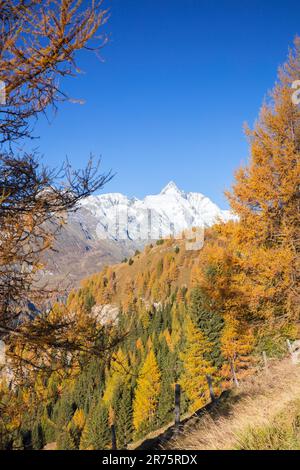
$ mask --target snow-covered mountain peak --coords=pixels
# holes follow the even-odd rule
[[[160,193],[139,199],[127,196],[121,193],[112,193],[90,196],[82,200],[79,204],[78,210],[69,214],[66,229],[61,231],[60,237],[55,247],[58,251],[56,257],[55,250],[49,255],[48,274],[50,280],[57,275],[60,280],[70,276],[77,281],[95,272],[99,272],[105,265],[119,262],[126,257],[132,256],[136,250],[142,250],[145,245],[161,238],[172,236],[180,239],[184,230],[196,227],[202,228],[210,226],[219,221],[225,222],[236,218],[230,211],[222,210],[207,197],[201,193],[181,191],[174,182],[170,182]]]
[[[184,192],[178,188],[175,182],[171,181],[161,190],[160,195],[167,195],[173,194],[180,195],[184,195]]]
[[[224,222],[234,218],[231,212],[222,210],[208,198],[202,194],[194,192],[186,193],[178,188],[172,180],[162,190],[159,194],[146,196],[144,199],[130,198],[120,193],[110,193],[97,196],[90,196],[82,201],[81,205],[85,210],[77,213],[81,223],[90,234],[92,238],[117,240],[138,240],[155,239],[180,233],[184,230],[193,227],[208,227],[219,221]]]

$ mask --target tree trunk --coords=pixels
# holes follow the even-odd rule
[[[239,382],[237,378],[233,360],[230,360],[230,364],[232,375],[233,380],[236,387],[239,387]]]

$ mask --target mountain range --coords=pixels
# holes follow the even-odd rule
[[[119,263],[123,258],[131,256],[137,249],[141,249],[151,241],[170,236],[180,236],[182,231],[193,227],[209,227],[218,221],[225,222],[235,217],[229,210],[222,210],[207,197],[200,193],[194,192],[185,192],[179,189],[174,182],[169,182],[158,195],[147,195],[144,199],[130,198],[120,193],[111,193],[87,197],[81,201],[77,211],[69,215],[67,224],[60,234],[54,246],[55,250],[47,255],[44,274],[49,279],[57,280],[68,279],[72,285],[77,284],[79,280],[102,269],[104,265]]]

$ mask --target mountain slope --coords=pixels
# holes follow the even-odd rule
[[[185,428],[183,433],[176,438],[166,447],[170,449],[201,450],[228,450],[232,449],[247,450],[299,450],[300,425],[299,427],[300,407],[299,397],[300,387],[300,367],[292,364],[290,358],[279,362],[275,361],[269,368],[268,375],[263,370],[255,377],[250,378],[241,385],[240,389],[234,391],[227,401],[219,406],[213,414],[206,414],[200,418],[196,418]]]
[[[177,188],[176,183],[170,182],[159,194],[146,196],[143,200],[128,197],[118,193],[112,193],[89,197],[83,200],[75,213],[69,215],[66,226],[61,232],[54,247],[56,251],[48,253],[46,258],[44,275],[51,281],[65,280],[66,284],[77,285],[80,280],[91,274],[98,272],[106,265],[118,263],[126,257],[132,256],[137,249],[141,250],[146,244],[163,237],[178,236],[184,230],[193,227],[209,227],[219,220],[226,221],[235,217],[228,211],[222,210],[208,198],[197,192],[186,193]]]
[[[145,249],[125,262],[105,267],[102,271],[91,276],[81,281],[81,290],[88,292],[93,296],[97,305],[102,305],[109,304],[113,306],[117,306],[122,305],[126,311],[131,299],[143,299],[144,303],[151,304],[158,302],[163,302],[179,289],[191,287],[193,274],[193,267],[201,263],[201,251],[191,251],[186,249],[184,240],[175,240],[169,239],[153,244],[147,245]],[[73,300],[75,306],[78,300],[78,292],[76,291]]]

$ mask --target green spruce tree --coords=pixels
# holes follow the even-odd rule
[[[224,326],[224,322],[221,316],[216,312],[211,311],[206,308],[207,302],[205,302],[204,295],[199,286],[192,289],[190,302],[188,307],[189,315],[203,333],[211,345],[211,350],[209,353],[209,358],[206,354],[207,359],[211,360],[214,366],[219,367],[222,365],[223,361],[221,350],[221,342],[220,340],[222,331]]]
[[[45,443],[44,435],[42,427],[40,422],[38,422],[33,426],[32,433],[32,448],[36,450],[40,450],[44,447]]]
[[[117,404],[116,410],[116,429],[118,448],[122,449],[126,449],[128,445],[131,441],[133,432],[132,415],[132,396],[131,391],[128,385],[124,385],[121,391],[121,395]]]
[[[106,406],[100,401],[98,403],[91,407],[88,417],[87,422],[83,431],[80,443],[80,449],[102,450],[110,448],[111,440],[111,435],[108,416],[108,411]]]

